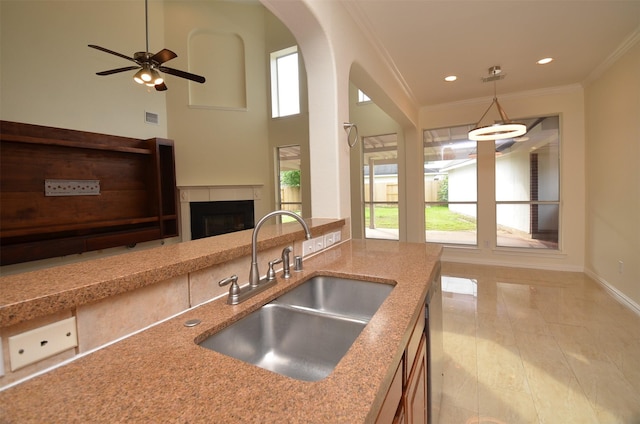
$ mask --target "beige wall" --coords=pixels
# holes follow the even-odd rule
[[[262,194],[266,210],[256,211],[256,216],[262,216],[273,208],[272,152],[269,147],[268,130],[267,85],[268,77],[266,64],[267,56],[265,41],[265,9],[258,4],[222,2],[182,1],[165,1],[166,41],[176,51],[184,52],[185,59],[181,62],[172,61],[171,65],[188,69],[187,55],[190,36],[197,31],[209,31],[216,34],[235,36],[241,38],[244,51],[244,63],[246,96],[246,108],[230,108],[218,105],[190,106],[189,85],[185,83],[175,83],[170,86],[167,96],[168,134],[176,143],[176,169],[178,186],[251,185],[264,184]],[[215,69],[203,70],[204,76],[212,80],[216,78]]]
[[[107,76],[96,76],[95,72],[128,66],[134,63],[86,46],[95,44],[129,56],[145,48],[144,3],[117,1],[83,2],[77,1],[19,1],[3,0],[0,4],[1,47],[0,52],[0,86],[1,100],[0,119],[28,123],[139,138],[167,137],[166,96],[134,83],[130,72]],[[154,24],[163,20],[163,9],[158,2],[149,4],[150,30],[150,50],[161,50],[164,38],[163,24]],[[144,111],[158,113],[160,125],[144,124]]]
[[[586,268],[588,272],[636,304],[640,305],[640,70],[640,41],[604,73],[586,88],[587,177],[586,234]],[[623,262],[621,273],[619,261]]]

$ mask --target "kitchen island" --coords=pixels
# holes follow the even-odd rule
[[[294,273],[288,281],[279,276],[277,285],[239,305],[231,306],[222,298],[206,303],[51,371],[0,392],[0,422],[309,422],[354,423],[375,421],[402,360],[416,322],[423,320],[425,298],[438,271],[441,251],[440,246],[373,240],[349,240],[306,259],[303,272]],[[394,289],[330,375],[317,382],[300,381],[271,372],[198,346],[196,342],[240,319],[314,275],[328,275],[373,281],[395,285]],[[198,326],[186,327],[184,322],[195,319],[202,321]]]

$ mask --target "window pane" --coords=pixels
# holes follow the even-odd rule
[[[553,249],[558,249],[558,240],[559,204],[517,204],[501,203],[496,206],[497,230],[497,245],[501,247],[509,247]]]
[[[364,165],[363,174],[364,200],[365,238],[389,239],[399,240],[398,201],[398,176],[397,153],[397,134],[388,134],[376,136],[363,137],[363,161]]]
[[[272,107],[272,117],[280,117],[292,115],[300,113],[299,78],[298,60],[297,45],[289,48],[278,51],[271,54],[271,85]]]
[[[278,161],[278,172],[279,190],[277,194],[277,208],[290,211],[301,215],[302,209],[301,187],[300,182],[301,172],[300,145],[292,145],[294,146],[277,147]],[[293,221],[293,218],[283,216],[282,222]]]
[[[524,137],[496,142],[496,197],[497,203],[496,212],[497,246],[558,249],[559,229],[559,116],[551,116],[521,121],[530,129]]]
[[[477,244],[477,145],[475,141],[468,140],[467,136],[470,126],[464,126],[428,130],[424,131],[424,163],[426,242],[462,244]]]

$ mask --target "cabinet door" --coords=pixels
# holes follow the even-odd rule
[[[426,350],[426,339],[424,335],[421,339],[416,358],[408,378],[405,400],[405,415],[407,424],[427,424],[427,373]]]
[[[386,424],[393,423],[404,424],[404,421],[397,421],[398,414],[402,408],[403,381],[402,380],[404,364],[404,358],[403,358],[396,370],[392,382],[378,416],[376,420],[376,424]]]

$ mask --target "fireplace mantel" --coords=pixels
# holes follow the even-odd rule
[[[216,185],[214,186],[179,186],[180,216],[181,236],[183,241],[191,240],[191,229],[190,206],[190,202],[224,201],[235,200],[253,200],[256,220],[260,217],[264,208],[263,193],[264,185]]]

